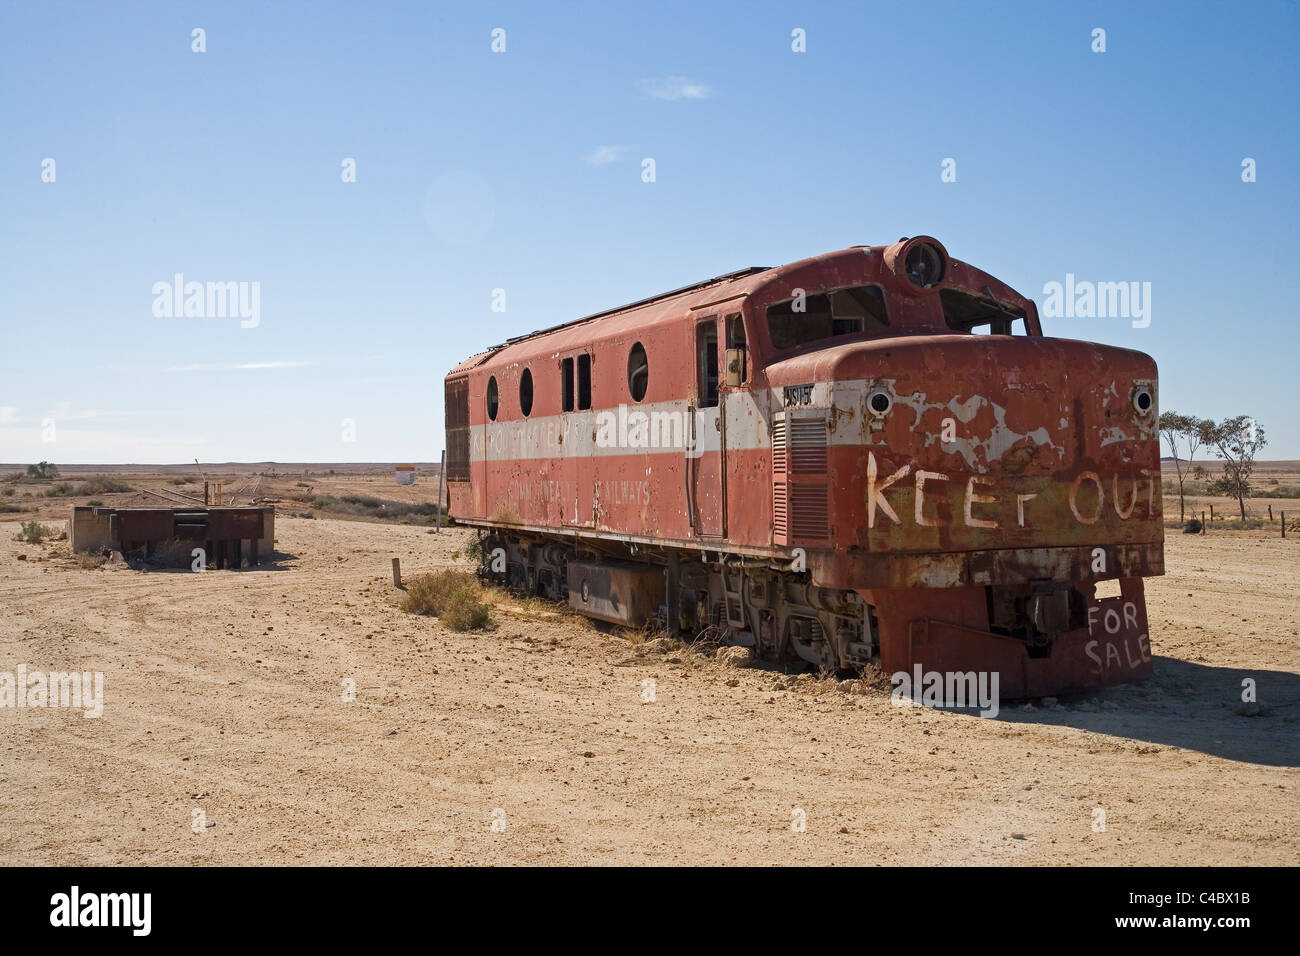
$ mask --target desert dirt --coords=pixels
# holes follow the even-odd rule
[[[293,518],[281,509],[276,524],[278,560],[266,568],[201,573],[77,567],[64,540],[34,546],[14,541],[18,520],[0,522],[0,671],[103,671],[105,713],[97,720],[68,709],[0,709],[0,864],[20,864],[1296,864],[1300,856],[1300,539],[1266,531],[1167,535],[1167,575],[1147,582],[1156,676],[1149,682],[1048,704],[1006,705],[998,717],[891,705],[887,690],[847,691],[836,682],[759,667],[734,668],[685,646],[639,645],[540,603],[500,598],[493,632],[461,634],[399,610],[389,559],[400,557],[404,574],[468,563],[454,555],[469,532],[351,520]],[[1257,680],[1259,714],[1239,714],[1242,678]],[[346,679],[355,681],[356,701],[343,700]]]

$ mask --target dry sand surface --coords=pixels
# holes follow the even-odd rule
[[[39,546],[15,542],[16,521],[0,522],[0,671],[88,669],[105,673],[104,715],[93,720],[69,710],[0,710],[0,862],[7,864],[579,864],[584,863],[931,864],[990,863],[1293,864],[1300,860],[1300,605],[1300,540],[1257,532],[1168,537],[1168,576],[1148,583],[1157,676],[1149,683],[1033,708],[1007,707],[997,719],[892,705],[884,692],[848,693],[835,683],[758,668],[735,669],[683,647],[657,653],[540,605],[502,604],[495,632],[465,635],[399,611],[388,559],[400,556],[406,574],[453,564],[465,530],[430,535],[423,527],[280,517],[276,523],[280,560],[270,569],[194,573],[76,567],[63,541]],[[1257,679],[1262,714],[1235,714],[1243,676]],[[795,807],[806,814],[806,832],[792,830]],[[645,679],[655,681],[655,702],[642,702]],[[342,700],[347,678],[356,683],[356,702]],[[1106,830],[1092,829],[1097,807],[1105,810]],[[212,826],[191,829],[196,808]]]

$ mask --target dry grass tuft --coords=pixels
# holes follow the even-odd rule
[[[408,613],[434,615],[450,628],[457,631],[483,630],[493,623],[492,606],[483,601],[484,593],[482,586],[474,575],[466,571],[445,570],[416,576],[410,580],[401,603],[402,610]]]
[[[34,544],[40,544],[47,538],[56,537],[60,532],[56,529],[35,521],[27,521],[22,524],[20,530],[15,536],[16,541]]]

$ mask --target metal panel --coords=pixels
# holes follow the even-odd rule
[[[568,566],[570,607],[598,619],[630,626],[640,626],[650,619],[664,602],[665,580],[663,568],[645,565],[616,563],[570,562]]]
[[[210,509],[208,515],[208,537],[213,540],[226,540],[259,538],[263,537],[263,515],[261,509],[231,509]]]
[[[117,511],[117,535],[120,542],[136,544],[150,542],[164,541],[174,537],[174,520],[173,511],[169,509],[135,509]]]

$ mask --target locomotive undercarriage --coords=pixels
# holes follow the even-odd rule
[[[879,659],[875,611],[858,593],[814,587],[807,572],[795,572],[777,562],[714,551],[641,547],[616,541],[577,542],[537,535],[490,532],[480,535],[480,576],[513,592],[567,603],[588,616],[631,627],[650,625],[690,638],[711,637],[719,642],[751,647],[757,657],[775,662],[803,662],[827,671],[858,670]],[[615,594],[616,601],[599,593],[603,587],[618,593],[620,586],[646,591],[644,595]]]

